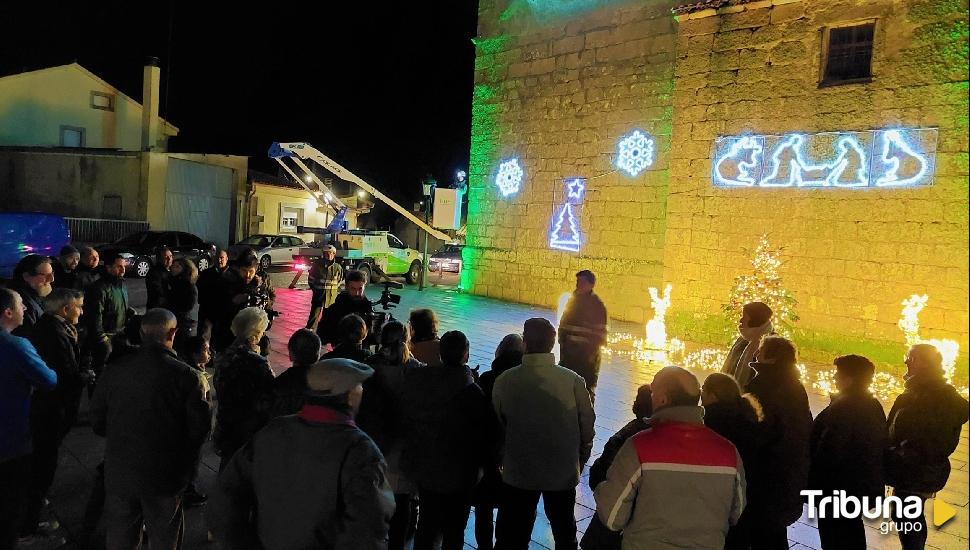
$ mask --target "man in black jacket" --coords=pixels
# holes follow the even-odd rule
[[[67,288],[81,290],[77,280],[78,268],[81,259],[80,254],[74,246],[68,244],[63,246],[59,252],[58,260],[52,264],[54,271],[54,279],[53,284],[54,288]]]
[[[309,393],[300,414],[275,418],[237,452],[219,477],[216,489],[211,492],[207,519],[212,532],[222,547],[236,549],[290,550],[300,548],[322,548],[372,550],[384,550],[395,503],[386,478],[386,462],[372,439],[355,425],[354,418],[363,394],[362,382],[374,373],[367,365],[345,359],[330,359],[317,362],[307,373]]]
[[[199,376],[187,365],[179,360],[172,348],[177,327],[174,314],[160,308],[147,311],[141,322],[142,347],[135,353],[111,364],[101,377],[91,404],[92,425],[95,432],[106,438],[104,470],[107,548],[136,548],[141,538],[143,522],[147,527],[149,542],[152,549],[176,549],[180,547],[183,530],[182,492],[191,478],[200,450],[210,429],[210,411]]]
[[[23,324],[12,333],[18,336],[27,337],[44,312],[43,299],[53,290],[54,271],[49,257],[34,254],[23,257],[17,264],[13,272],[13,279],[8,287],[20,294],[25,308]]]
[[[411,376],[405,379],[402,399],[408,433],[402,457],[402,469],[419,487],[421,509],[414,546],[415,550],[432,550],[437,538],[442,537],[441,550],[460,550],[463,546],[464,529],[470,512],[472,491],[481,477],[483,466],[497,462],[498,424],[493,411],[482,391],[474,382],[471,371],[466,365],[469,355],[469,342],[461,331],[450,331],[440,338],[440,365],[415,370]]]
[[[219,306],[219,292],[222,278],[228,267],[228,254],[225,250],[221,249],[217,252],[215,265],[202,271],[199,275],[196,284],[198,291],[198,333],[207,337],[211,336],[212,325],[213,319],[217,318],[219,314],[215,311]]]
[[[89,246],[83,246],[79,249],[80,257],[80,262],[76,270],[75,288],[82,291],[86,291],[88,287],[100,278],[101,273],[99,269],[100,258],[98,251]]]
[[[146,309],[151,309],[159,307],[166,307],[170,286],[171,273],[170,271],[174,258],[172,251],[167,246],[163,246],[157,251],[154,264],[150,269],[145,279],[147,295]]]
[[[76,420],[82,392],[85,385],[94,374],[81,370],[78,339],[76,326],[83,308],[83,295],[78,291],[67,288],[56,288],[45,300],[45,313],[31,331],[28,337],[47,366],[57,373],[58,383],[54,389],[48,391],[36,390],[31,401],[30,422],[33,444],[31,482],[31,491],[21,535],[26,536],[34,535],[37,530],[43,501],[52,483],[58,460],[59,447]]]
[[[362,271],[353,270],[347,273],[346,277],[345,290],[338,294],[332,305],[326,308],[323,312],[317,328],[317,332],[323,344],[338,344],[341,340],[341,334],[339,328],[339,323],[346,315],[357,314],[367,321],[371,319],[372,304],[365,296],[366,277]]]
[[[813,420],[806,391],[800,380],[797,368],[797,354],[793,343],[781,337],[771,336],[763,339],[752,366],[756,373],[747,389],[762,405],[765,419],[762,423],[763,437],[756,460],[760,473],[752,476],[748,484],[748,505],[739,521],[740,531],[750,533],[750,545],[753,550],[787,547],[787,527],[797,521],[803,510],[801,491],[806,488],[809,470],[809,443]]]
[[[305,396],[307,389],[307,373],[311,366],[320,359],[321,351],[321,344],[318,336],[312,331],[308,329],[299,329],[292,334],[287,345],[289,357],[292,365],[274,380],[273,389],[273,404],[270,416],[274,417],[295,414],[300,411],[305,401]]]
[[[903,500],[910,496],[919,496],[924,502],[924,515],[926,500],[945,486],[950,473],[949,455],[956,449],[960,436],[961,426],[968,421],[968,402],[945,380],[941,353],[931,344],[915,344],[907,353],[905,363],[907,367],[905,390],[895,401],[888,416],[889,443],[886,458],[887,483],[894,488],[894,495]],[[921,529],[899,530],[899,538],[904,550],[924,548],[927,535],[925,515],[919,518]],[[913,522],[907,519],[897,519],[902,522]]]
[[[595,401],[595,390],[597,385],[601,359],[601,347],[606,343],[608,315],[604,304],[594,292],[596,280],[595,274],[587,269],[576,273],[576,286],[573,294],[565,306],[558,330],[558,338],[560,346],[560,365],[575,372],[584,378],[591,400]]]
[[[887,440],[886,417],[881,404],[871,394],[868,389],[875,371],[873,363],[860,355],[846,355],[834,359],[836,370],[835,380],[839,393],[832,396],[831,404],[815,418],[810,442],[811,466],[809,477],[809,489],[822,490],[826,496],[836,491],[845,491],[847,495],[859,498],[868,497],[870,502],[885,494],[883,456]],[[862,517],[852,518],[836,518],[829,516],[817,520],[822,549],[866,549],[865,529]]]

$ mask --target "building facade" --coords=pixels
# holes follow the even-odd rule
[[[588,267],[599,275],[598,290],[614,318],[642,323],[652,316],[648,288],[673,284],[667,333],[695,341],[725,343],[731,324],[722,312],[737,276],[752,272],[751,255],[763,235],[783,251],[779,274],[797,303],[796,343],[811,357],[828,360],[836,353],[866,353],[882,362],[899,364],[902,350],[901,301],[914,294],[930,296],[919,318],[922,337],[955,338],[966,351],[968,323],[968,150],[967,3],[916,0],[750,1],[710,0],[693,4],[612,0],[481,0],[476,56],[468,227],[462,288],[477,294],[547,306],[572,285],[574,272]]]

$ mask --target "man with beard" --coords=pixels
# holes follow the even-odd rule
[[[218,352],[225,350],[233,342],[234,337],[231,331],[231,323],[236,314],[244,308],[258,305],[253,302],[262,282],[256,275],[258,267],[258,261],[255,256],[244,254],[235,263],[234,267],[225,271],[219,283],[219,288],[215,293],[216,304],[211,321],[213,326],[210,346]]]
[[[309,286],[312,291],[311,306],[310,312],[306,327],[308,329],[315,330],[322,312],[332,306],[339,292],[343,276],[343,271],[340,265],[335,262],[336,249],[332,244],[323,249],[322,257],[314,261],[308,273],[308,280]]]
[[[337,295],[332,305],[325,309],[317,329],[317,333],[320,337],[322,344],[337,344],[341,342],[341,333],[339,329],[340,320],[350,314],[357,314],[367,321],[371,318],[372,304],[364,295],[366,283],[366,278],[363,272],[357,270],[349,271],[346,277],[345,290]]]
[[[52,264],[54,272],[54,280],[53,284],[54,288],[67,288],[80,290],[77,285],[77,269],[80,262],[80,254],[76,248],[70,245],[66,245],[60,249],[58,261]]]
[[[99,253],[93,248],[89,246],[84,246],[79,249],[80,255],[80,263],[75,271],[77,272],[75,281],[77,290],[86,291],[88,287],[100,278],[100,271],[98,268],[100,260]]]
[[[167,246],[162,246],[156,254],[154,265],[150,269],[145,280],[147,295],[146,309],[153,309],[159,307],[167,307],[167,301],[171,283],[171,276],[170,269],[174,260],[173,252]]]
[[[45,312],[29,335],[29,339],[47,366],[57,373],[58,382],[55,388],[49,391],[39,390],[34,393],[31,404],[30,419],[33,443],[32,466],[30,483],[31,487],[26,509],[26,517],[21,530],[21,536],[33,536],[40,532],[49,532],[57,527],[56,521],[39,522],[44,500],[51,486],[57,466],[59,447],[76,420],[82,392],[87,382],[93,378],[93,373],[81,370],[77,326],[83,309],[83,293],[69,288],[57,288],[44,300]]]
[[[215,265],[201,272],[196,283],[198,291],[198,334],[208,337],[211,333],[213,320],[218,316],[216,309],[219,303],[218,294],[222,278],[228,268],[228,253],[221,249],[217,252]]]
[[[105,260],[105,271],[102,277],[95,282],[86,290],[84,302],[86,306],[83,322],[86,329],[87,347],[91,354],[91,369],[99,375],[112,351],[112,347],[118,343],[119,339],[124,337],[124,330],[129,317],[128,294],[123,282],[126,264],[125,259],[117,254],[111,254]]]
[[[23,324],[14,331],[14,335],[26,337],[43,314],[43,299],[53,290],[54,271],[49,257],[31,254],[21,259],[16,266],[13,273],[13,279],[9,288],[19,293],[23,301],[25,309]]]

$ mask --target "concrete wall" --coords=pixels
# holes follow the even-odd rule
[[[102,148],[141,151],[142,106],[76,64],[67,65],[0,78],[0,146],[61,147],[61,126],[84,128],[85,148]],[[113,111],[91,108],[91,92],[105,93],[112,97]],[[175,129],[163,121],[159,147],[165,151],[169,135],[174,135]]]
[[[544,4],[481,0],[473,115],[468,232],[463,287],[474,293],[547,306],[572,285],[574,271],[590,267],[601,277],[598,289],[613,317],[640,323],[652,317],[647,287],[674,284],[668,333],[700,341],[725,343],[730,325],[720,312],[736,276],[750,272],[750,253],[763,233],[784,250],[781,279],[798,301],[797,343],[811,356],[830,359],[831,353],[857,350],[898,364],[902,334],[896,326],[903,299],[914,293],[929,293],[930,303],[920,316],[923,336],[955,338],[967,349],[968,252],[967,2],[838,0],[819,2],[782,0],[754,2],[673,18],[672,3],[589,2],[593,8],[565,13],[539,13]],[[875,130],[893,127],[939,128],[935,180],[932,186],[912,189],[722,189],[712,186],[711,149],[718,136]],[[865,20],[876,20],[872,82],[820,88],[824,28]],[[587,190],[577,215],[584,243],[578,253],[550,250],[548,237],[554,209],[564,203],[563,179],[586,177]],[[655,164],[633,179],[616,172],[616,142],[634,128],[655,137]],[[493,181],[501,161],[517,157],[526,175],[520,192],[503,197]]]
[[[246,181],[248,158],[238,156],[170,153],[101,152],[81,153],[9,148],[0,151],[0,210],[45,211],[69,217],[102,218],[106,216],[102,208],[104,195],[121,196],[122,208],[120,219],[148,221],[152,229],[190,230],[186,227],[166,227],[166,183],[169,158],[174,158],[229,168],[233,173],[233,191],[235,196],[229,224],[231,234],[226,236],[226,240],[234,242],[243,236],[242,220],[239,215],[246,201]]]
[[[9,150],[0,150],[0,210],[46,211],[70,217],[103,218],[103,200],[106,195],[121,197],[121,220],[146,220],[147,198],[141,191],[139,180],[140,161],[138,153],[113,153],[81,155],[53,152],[29,152]]]

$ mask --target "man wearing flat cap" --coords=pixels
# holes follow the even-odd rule
[[[333,304],[340,291],[340,286],[343,280],[343,271],[339,263],[335,262],[336,248],[332,245],[324,246],[322,257],[315,260],[310,267],[308,274],[308,284],[312,292],[310,312],[306,327],[314,331],[322,313]]]
[[[384,549],[394,505],[393,497],[386,479],[386,464],[381,453],[370,437],[356,426],[354,417],[363,395],[362,382],[374,373],[370,366],[348,359],[327,359],[315,363],[307,372],[308,391],[305,404],[298,414],[276,418],[256,434],[251,441],[236,453],[220,477],[209,503],[209,527],[222,547],[236,549],[260,548],[267,550],[302,548],[367,549]]]

